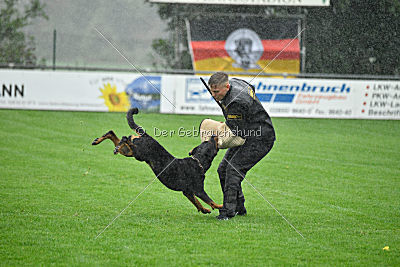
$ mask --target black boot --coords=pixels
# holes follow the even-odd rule
[[[219,210],[220,214],[216,217],[218,220],[228,220],[234,217],[236,214],[235,209],[236,211],[236,203],[237,193],[239,193],[235,190],[229,189],[228,188],[224,194],[224,199],[223,208]]]
[[[235,211],[236,211],[236,215],[243,216],[247,215],[247,213],[246,209],[244,205],[245,200],[244,197],[242,197],[237,199],[237,203]]]

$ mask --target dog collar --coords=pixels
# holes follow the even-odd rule
[[[197,162],[199,166],[203,171],[204,174],[204,169],[202,165],[199,160],[200,159],[195,158],[193,155],[191,156],[196,162],[197,160]]]

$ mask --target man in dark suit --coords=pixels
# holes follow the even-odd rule
[[[236,136],[239,136],[245,139],[245,143],[240,146],[229,148],[218,168],[220,182],[224,197],[223,206],[217,219],[222,220],[227,220],[237,215],[246,215],[247,211],[244,205],[245,199],[242,191],[241,184],[247,172],[258,162],[269,153],[273,146],[275,139],[275,132],[270,117],[256,96],[254,87],[245,81],[233,78],[229,80],[228,75],[222,72],[217,72],[211,76],[208,82],[211,93],[215,100],[219,102],[226,120],[226,124]]]

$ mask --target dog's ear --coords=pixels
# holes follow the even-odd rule
[[[194,148],[188,153],[190,157],[191,156],[195,153],[197,147]]]

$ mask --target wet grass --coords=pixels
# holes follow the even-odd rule
[[[247,180],[259,191],[243,181],[248,216],[221,222],[216,220],[217,210],[210,215],[201,215],[181,193],[170,191],[156,179],[96,240],[97,235],[155,178],[147,164],[113,154],[113,144],[108,141],[95,147],[90,146],[93,139],[112,129],[120,136],[131,134],[123,113],[96,113],[0,110],[0,166],[0,262],[4,265],[181,265],[185,266],[200,265],[258,266],[265,265],[400,265],[400,125],[397,121],[296,119],[273,118],[278,139],[271,153],[247,174]],[[139,114],[135,120],[153,135],[154,128],[168,131],[169,135],[157,137],[158,141],[177,157],[185,157],[188,151],[200,142],[198,137],[178,136],[179,128],[191,131],[205,116],[187,116],[152,114]],[[225,151],[220,151],[207,175],[205,189],[216,202],[221,203],[222,197],[216,169]],[[266,201],[267,200],[306,238],[302,238]],[[220,120],[219,116],[206,116]]]

